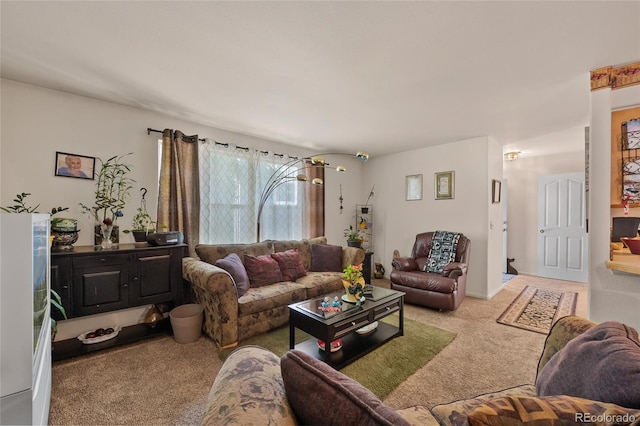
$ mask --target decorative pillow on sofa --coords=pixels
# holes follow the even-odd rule
[[[306,271],[297,249],[291,249],[286,251],[270,254],[276,260],[283,276],[283,281],[294,281],[298,278],[307,275]]]
[[[563,395],[540,397],[517,396],[513,395],[497,398],[486,401],[469,414],[460,416],[460,422],[466,424],[465,420],[471,425],[506,425],[511,424],[526,425],[557,424],[585,424],[597,422],[598,425],[624,425],[632,423],[638,414],[637,410],[625,408],[614,404]]]
[[[536,391],[541,396],[563,394],[616,404],[624,407],[640,409],[640,344],[637,331],[619,322],[609,321],[597,325],[571,340],[549,360],[540,372],[536,380]]]
[[[255,288],[275,283],[284,281],[277,261],[269,255],[256,256],[250,255],[244,255],[244,262],[245,266],[250,282],[250,287]]]
[[[407,421],[393,410],[385,405],[371,392],[355,381],[324,363],[298,350],[291,350],[281,357],[281,371],[286,392],[289,403],[302,424],[315,425],[321,424],[352,425],[408,425]]]
[[[342,246],[324,244],[311,244],[311,266],[310,270],[314,272],[342,272]]]
[[[218,259],[215,263],[215,265],[227,271],[233,278],[235,282],[238,297],[242,296],[250,288],[250,281],[245,268],[239,256],[235,253],[231,253],[222,259]]]

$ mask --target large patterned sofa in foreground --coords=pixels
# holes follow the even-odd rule
[[[306,240],[274,241],[246,244],[197,245],[195,250],[199,258],[183,258],[183,278],[191,283],[196,302],[204,306],[204,330],[220,347],[232,347],[247,338],[286,324],[289,318],[288,305],[297,302],[342,289],[342,271],[347,265],[363,263],[364,251],[359,248],[328,245],[325,236]]]
[[[397,410],[388,407],[369,391],[356,382],[318,360],[298,351],[289,351],[281,359],[265,349],[255,346],[240,347],[230,354],[218,374],[211,389],[201,425],[261,424],[280,425],[310,424],[357,425],[520,425],[561,425],[584,424],[613,425],[640,424],[640,345],[636,330],[616,322],[594,323],[571,315],[556,322],[548,336],[539,362],[536,383],[430,408],[420,406]]]

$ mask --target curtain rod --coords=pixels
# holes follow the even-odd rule
[[[149,136],[151,132],[160,133],[164,133],[162,132],[164,131],[151,128],[147,128],[147,133]],[[222,143],[214,140],[215,144],[227,147],[229,147],[229,143]],[[236,149],[240,149],[242,150],[249,151],[250,148],[246,147],[244,147],[236,146]],[[274,153],[273,155],[281,157],[285,157],[285,154],[280,154]],[[200,139],[199,137],[198,141],[204,142],[208,139],[204,138]],[[269,153],[269,151],[259,151],[260,153],[265,154],[265,155]],[[292,156],[287,156],[291,159],[298,159],[298,157]]]

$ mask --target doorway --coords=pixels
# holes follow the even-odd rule
[[[586,226],[586,206],[585,177],[584,173],[568,173],[554,175],[540,176],[538,184],[538,235],[537,239],[538,263],[538,276],[587,283],[588,279],[588,236]]]

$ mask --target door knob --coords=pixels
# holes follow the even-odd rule
[[[541,229],[539,232],[542,233],[546,232],[545,231]]]

